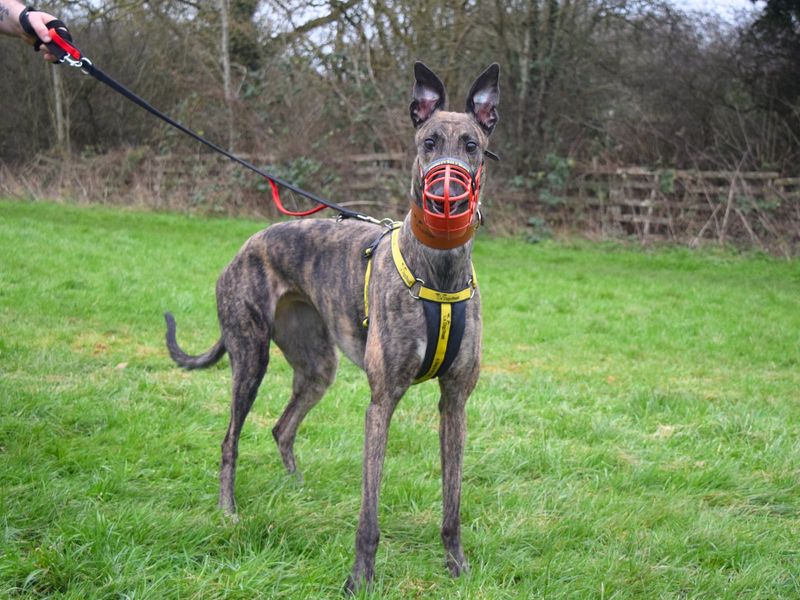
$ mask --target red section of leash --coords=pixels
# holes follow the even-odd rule
[[[49,33],[53,42],[75,60],[80,60],[82,56],[79,50],[60,36],[55,28],[49,28]]]
[[[308,216],[327,208],[327,206],[323,204],[319,204],[314,208],[304,211],[292,211],[285,208],[281,201],[278,186],[274,180],[268,179],[272,192],[272,198],[274,203],[280,212],[285,215],[295,217],[303,217]]]

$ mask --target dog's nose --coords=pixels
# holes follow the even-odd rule
[[[450,183],[449,185],[445,185],[444,181],[436,181],[429,189],[432,195],[437,198],[446,198],[453,197],[459,193],[455,188],[458,187]],[[434,200],[432,203],[432,208],[441,213],[444,213],[444,201],[440,201]]]
[[[443,181],[438,181],[433,183],[429,188],[430,196],[429,209],[438,214],[445,214],[445,201],[449,202],[449,214],[456,215],[468,209],[468,201],[464,199],[455,200],[458,198],[463,198],[466,191],[464,185],[457,181],[451,181],[447,183]]]

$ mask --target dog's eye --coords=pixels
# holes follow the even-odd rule
[[[477,142],[472,141],[468,141],[465,146],[466,149],[468,153],[473,153],[477,150],[478,146]]]
[[[436,144],[434,139],[432,138],[428,138],[424,140],[423,145],[425,149],[425,150],[430,151],[434,150]]]

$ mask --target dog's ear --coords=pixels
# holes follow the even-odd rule
[[[414,67],[415,82],[412,94],[412,101],[410,107],[410,114],[413,125],[417,128],[430,118],[436,110],[443,108],[445,104],[446,95],[444,86],[440,79],[426,66],[421,62],[415,62]]]
[[[498,63],[492,63],[476,80],[471,87],[466,104],[466,112],[472,115],[481,126],[490,135],[499,119],[497,109],[499,101],[499,67]]]

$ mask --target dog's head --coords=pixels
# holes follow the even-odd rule
[[[489,138],[498,120],[497,106],[499,101],[499,64],[492,64],[473,83],[466,101],[466,111],[462,113],[445,111],[446,93],[442,81],[420,61],[414,65],[415,82],[410,110],[410,116],[416,130],[417,154],[414,165],[411,190],[412,202],[412,229],[416,237],[426,245],[441,249],[450,249],[464,244],[473,236],[479,218],[477,213],[481,181]]]

